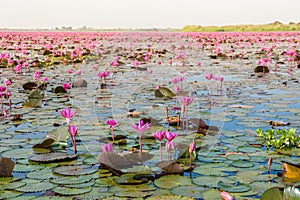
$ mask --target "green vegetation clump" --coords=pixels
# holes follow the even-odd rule
[[[273,129],[269,129],[265,131],[264,131],[260,128],[256,130],[257,134],[258,137],[263,139],[264,144],[267,148],[284,149],[284,148],[299,147],[300,145],[300,137],[299,133],[296,133],[296,129],[295,128],[287,129],[288,130],[280,129],[275,130]]]
[[[246,25],[236,25],[216,26],[209,26],[189,25],[185,26],[181,31],[186,32],[259,32],[280,31],[300,31],[300,22],[298,23],[291,22],[288,24],[284,24],[278,21],[275,21],[275,22],[267,24],[255,25],[250,24]]]

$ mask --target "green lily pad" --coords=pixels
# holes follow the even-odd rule
[[[236,183],[236,181],[226,177],[222,177],[206,176],[200,176],[193,178],[192,181],[195,184],[201,186],[205,186],[211,188],[216,188],[218,183],[218,182],[222,181],[227,183],[234,184]]]
[[[57,94],[62,93],[67,93],[67,91],[61,86],[57,86],[57,87],[53,89],[53,92]]]
[[[124,174],[119,177],[112,179],[117,183],[123,185],[133,185],[145,183],[149,181],[149,179],[144,177],[140,178],[137,178],[136,174]]]
[[[31,108],[40,108],[42,105],[42,99],[29,99],[25,101],[22,106],[24,107]]]
[[[14,149],[6,151],[1,154],[2,157],[13,158],[13,159],[28,158],[33,155],[34,152],[33,151],[30,147],[30,149],[26,148],[23,148],[19,149]]]
[[[155,90],[155,96],[158,97],[167,97],[171,98],[175,96],[175,94],[169,89],[165,87],[161,87],[157,90]]]
[[[92,176],[68,176],[64,177],[59,177],[51,179],[50,178],[50,182],[55,184],[62,185],[66,185],[79,184],[88,182],[92,180]]]
[[[94,179],[91,179],[91,181],[85,183],[75,184],[68,185],[64,185],[65,187],[74,188],[85,188],[94,186],[95,182]]]
[[[91,191],[88,193],[80,195],[75,196],[80,199],[107,199],[107,198],[112,196],[115,194],[112,192],[108,192],[108,188],[106,187],[93,187]]]
[[[54,168],[53,171],[54,173],[62,175],[70,176],[74,176],[87,175],[95,173],[98,170],[87,165],[76,165],[74,166],[59,166]]]
[[[99,163],[99,162],[96,158],[95,156],[90,156],[86,158],[83,160],[84,165],[85,164],[90,165],[94,165]]]
[[[244,153],[253,153],[262,151],[262,149],[257,147],[247,146],[249,147],[245,146],[240,146],[242,147],[238,147],[237,150],[238,151]]]
[[[53,190],[55,193],[67,196],[78,195],[87,193],[91,191],[92,189],[91,187],[81,188],[71,188],[60,186],[56,187]]]
[[[115,193],[115,196],[120,197],[136,198],[143,198],[149,195],[149,193],[148,192],[136,191],[122,191]]]
[[[32,179],[43,180],[47,180],[52,177],[53,177],[52,170],[52,168],[44,168],[44,169],[33,171],[26,174],[26,177]]]
[[[7,189],[11,190],[16,189],[25,185],[26,185],[26,183],[21,181],[16,181],[18,182],[12,182],[5,185],[5,189]]]
[[[254,166],[253,162],[249,161],[241,160],[235,160],[232,162],[232,166],[242,168],[249,168]]]
[[[194,198],[202,198],[202,192],[206,190],[207,190],[207,188],[196,186],[191,185],[189,186],[180,186],[173,188],[172,187],[171,193],[172,193],[179,196],[186,196]]]
[[[28,165],[20,164],[16,164],[13,171],[16,172],[30,172],[44,168],[42,167],[44,166],[34,165]]]
[[[29,183],[24,186],[20,187],[14,190],[21,192],[30,193],[41,192],[49,190],[55,187],[56,185],[53,184],[47,181],[42,181],[44,182],[39,182]]]
[[[49,163],[53,162],[68,161],[73,160],[77,158],[77,155],[75,154],[57,153],[49,153],[45,154],[38,154],[34,155],[28,159],[31,161],[41,163]]]
[[[244,171],[239,171],[236,175],[237,181],[242,182],[240,183],[248,184],[254,182],[255,180],[262,172],[258,171],[246,170],[242,170]]]
[[[8,199],[12,198],[17,197],[23,194],[22,192],[12,191],[2,191],[4,192],[0,192],[0,199]]]
[[[237,193],[241,193],[246,192],[250,190],[251,190],[251,186],[249,185],[243,184],[237,185],[233,184],[225,183],[223,181],[219,181],[221,182],[217,182],[219,183],[217,184],[219,188],[227,192]]]
[[[31,99],[43,99],[44,98],[44,94],[43,91],[39,90],[32,90],[30,93],[28,98]]]
[[[220,200],[220,191],[216,189],[209,189],[207,190],[202,193],[203,199],[212,200]]]
[[[191,179],[187,177],[183,176],[175,175],[167,175],[155,180],[154,183],[157,187],[167,189],[171,189],[177,186],[190,185],[192,184]]]
[[[61,142],[66,142],[69,136],[69,135],[68,131],[66,127],[62,126],[49,132],[45,137],[43,141],[39,144],[36,144],[32,147],[35,148],[47,148],[56,143]]]
[[[195,173],[207,176],[228,176],[228,174],[227,174],[223,172],[222,173],[222,168],[205,168],[197,167],[194,169],[194,173]]]
[[[250,156],[249,156],[246,154],[230,154],[225,157],[229,160],[250,160]]]

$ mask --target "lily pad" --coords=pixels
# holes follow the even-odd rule
[[[62,93],[67,93],[67,92],[62,86],[58,86],[52,91],[57,94]]]
[[[49,163],[53,162],[68,161],[76,159],[77,155],[75,154],[57,153],[49,153],[45,154],[38,154],[34,155],[28,159],[31,161],[41,163]]]
[[[0,177],[8,177],[12,176],[12,173],[15,166],[15,164],[11,159],[3,157],[4,158],[0,158]]]
[[[56,187],[52,190],[56,193],[67,196],[78,195],[87,193],[91,191],[92,189],[91,187],[81,188],[71,188],[60,186],[58,187]]]
[[[73,176],[59,177],[51,179],[50,182],[58,185],[64,185],[79,184],[88,182],[92,180],[92,176],[88,175],[90,176]]]
[[[28,193],[32,193],[46,191],[51,189],[55,187],[56,185],[53,184],[47,181],[45,181],[41,182],[29,183],[22,187],[15,189],[16,191]]]
[[[40,108],[42,105],[42,100],[40,99],[29,99],[25,101],[22,106],[24,107],[31,108]]]
[[[26,177],[32,179],[43,180],[47,180],[52,177],[53,177],[52,170],[52,168],[43,168],[43,169],[30,172],[26,174]]]
[[[112,179],[117,183],[123,185],[135,185],[145,183],[149,181],[149,179],[145,177],[137,178],[139,177],[135,175],[137,174],[124,174],[119,177]]]
[[[253,162],[249,161],[241,160],[236,160],[232,162],[232,166],[242,168],[249,168],[254,166]]]
[[[250,190],[251,190],[251,186],[250,185],[242,184],[237,185],[233,184],[225,183],[223,181],[219,181],[221,182],[217,182],[219,183],[217,184],[219,188],[227,192],[237,193],[241,193],[246,192]]]
[[[226,177],[207,176],[199,176],[194,178],[193,177],[192,182],[195,184],[200,186],[204,186],[212,188],[217,188],[217,186],[218,182],[222,181],[227,183],[234,184],[236,183],[236,181]]]
[[[30,149],[26,148],[23,148],[19,149],[14,149],[3,152],[2,152],[1,156],[9,158],[17,159],[24,158],[28,158],[33,155],[33,151],[30,147]]]
[[[98,170],[87,165],[75,165],[73,166],[59,166],[53,169],[53,172],[57,174],[69,176],[74,176],[87,175],[95,173]]]
[[[60,127],[51,131],[46,135],[44,140],[39,144],[34,145],[33,148],[47,148],[56,143],[61,141],[62,142],[66,142],[69,135],[67,129],[68,128],[61,126],[63,127]]]
[[[157,187],[167,189],[171,189],[177,186],[190,185],[192,185],[191,179],[185,176],[173,175],[167,175],[155,180],[154,183]]]
[[[43,99],[44,98],[44,94],[43,91],[39,90],[32,90],[30,93],[28,98],[31,99]]]
[[[206,190],[207,190],[207,188],[196,186],[191,185],[189,186],[179,186],[172,189],[171,192],[172,193],[179,196],[183,196],[187,197],[186,196],[194,198],[202,198],[202,192]]]

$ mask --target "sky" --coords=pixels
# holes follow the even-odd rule
[[[60,28],[63,26],[68,27],[79,28],[83,26],[97,28],[182,28],[186,25],[198,25],[205,26],[214,25],[219,26],[223,25],[246,24],[260,24],[271,23],[275,21],[279,21],[286,24],[290,22],[300,22],[300,16],[299,12],[300,6],[300,0],[201,0],[0,0],[0,28]]]

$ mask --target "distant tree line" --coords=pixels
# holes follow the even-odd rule
[[[181,31],[186,32],[251,32],[272,31],[300,31],[300,21],[299,23],[289,22],[288,24],[284,24],[278,21],[275,21],[275,22],[267,24],[255,25],[250,24],[248,25],[236,25],[216,26],[206,26],[192,25],[188,25],[182,28]]]

